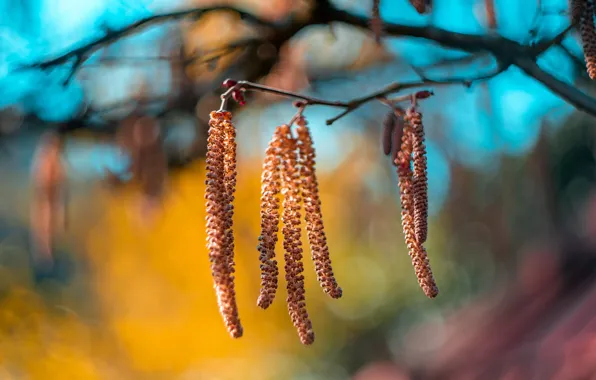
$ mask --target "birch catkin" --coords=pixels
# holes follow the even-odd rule
[[[227,329],[233,338],[242,337],[243,331],[238,314],[234,286],[234,280],[230,266],[229,249],[229,243],[226,239],[228,208],[231,204],[226,188],[226,123],[231,123],[231,113],[224,111],[215,111],[210,114],[206,163],[207,178],[206,183],[207,233],[207,246],[211,263],[211,267],[217,299],[220,311]]]
[[[425,14],[431,12],[432,8],[432,0],[409,0],[410,3],[415,9],[419,14]]]
[[[306,309],[302,256],[302,249],[300,225],[300,179],[297,164],[297,148],[296,141],[292,136],[289,126],[284,125],[282,131],[283,138],[281,143],[282,167],[282,178],[283,212],[282,217],[283,227],[282,231],[284,239],[286,280],[287,284],[287,306],[292,321],[297,330],[301,342],[308,345],[314,343],[314,333],[311,322]]]
[[[412,154],[414,171],[413,174],[413,188],[412,188],[414,204],[414,214],[415,232],[416,238],[419,244],[423,244],[427,240],[428,226],[428,191],[427,162],[425,142],[425,136],[421,113],[414,108],[409,108],[406,116],[412,128]]]
[[[231,113],[228,117],[224,117],[222,122],[224,137],[224,175],[225,197],[225,221],[224,250],[227,260],[229,273],[232,277],[235,271],[234,252],[235,243],[234,245],[233,222],[234,208],[233,204],[236,187],[237,167],[236,156],[237,152],[236,139],[236,131],[231,121]]]
[[[325,292],[333,298],[340,298],[342,295],[342,290],[337,283],[333,271],[324,227],[315,166],[315,158],[316,156],[310,132],[305,119],[302,117],[297,120],[298,127],[297,131],[300,166],[301,186],[305,210],[306,229],[314,263],[318,281]]]
[[[61,158],[62,142],[59,136],[53,133],[48,133],[42,137],[33,165],[32,177],[33,185],[33,196],[31,204],[30,220],[33,246],[32,248],[34,260],[40,263],[52,264],[53,259],[53,238],[56,231],[64,227],[65,221],[65,197],[66,193],[64,185],[66,180],[66,172]]]
[[[260,254],[261,285],[260,294],[257,303],[258,306],[264,309],[268,308],[274,300],[276,291],[278,286],[278,264],[276,260],[275,248],[279,236],[277,236],[280,216],[280,206],[278,197],[281,189],[280,167],[281,163],[281,146],[283,139],[282,131],[286,128],[278,125],[275,131],[266,151],[263,166],[261,178],[261,203],[260,207],[261,225],[261,233],[259,239],[259,244],[257,248]]]
[[[583,14],[586,1],[587,0],[569,0],[569,12],[572,24],[578,24],[581,20]]]
[[[371,31],[372,31],[374,36],[376,44],[381,44],[381,39],[383,26],[383,22],[380,13],[380,0],[373,0],[372,5],[370,24]]]
[[[426,251],[422,244],[417,241],[414,215],[415,211],[413,184],[413,174],[411,168],[413,146],[412,145],[414,132],[410,122],[407,122],[404,127],[401,149],[395,162],[398,173],[402,213],[402,227],[407,248],[420,286],[423,291],[429,298],[435,298],[438,294],[438,288],[434,279]]]

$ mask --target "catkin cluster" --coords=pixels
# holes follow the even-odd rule
[[[433,298],[438,295],[438,288],[434,279],[424,244],[427,238],[428,200],[427,160],[426,155],[424,130],[421,113],[413,106],[407,110],[404,120],[402,133],[392,132],[396,135],[401,136],[401,146],[395,153],[394,163],[397,167],[400,193],[402,226],[405,240],[420,287],[428,297]],[[398,129],[398,125],[394,123],[393,127],[383,129]]]
[[[302,117],[298,117],[295,138],[289,125],[284,125],[277,127],[266,151],[261,180],[262,185],[261,200],[261,233],[258,246],[261,264],[261,291],[257,302],[260,307],[267,308],[273,301],[277,287],[278,270],[275,251],[280,213],[279,194],[283,199],[283,211],[281,215],[286,278],[288,311],[302,343],[311,344],[314,340],[314,333],[306,308],[302,258],[303,252],[301,237],[301,209],[304,204],[304,209],[307,235],[318,280],[324,291],[335,299],[341,297],[342,291],[335,279],[332,267],[324,229],[315,166],[315,152],[307,121]]]
[[[265,152],[261,178],[259,255],[261,276],[261,285],[257,305],[266,310],[274,300],[278,286],[279,268],[276,253],[280,221],[283,242],[288,313],[302,343],[308,345],[314,342],[315,335],[306,307],[301,222],[304,211],[305,230],[318,281],[325,293],[334,299],[343,296],[334,275],[325,232],[315,164],[316,155],[310,130],[301,109],[293,120],[296,125],[295,130],[288,124],[277,126]],[[208,137],[206,194],[207,216],[207,243],[218,304],[227,329],[234,338],[242,335],[234,291],[234,262],[233,205],[236,182],[236,136],[231,113],[226,111],[212,111],[210,116]],[[398,172],[404,236],[419,284],[428,297],[433,298],[439,294],[424,245],[427,239],[428,195],[427,162],[424,129],[421,113],[416,109],[414,97],[413,104],[407,111],[397,107],[388,114],[383,123],[383,151],[390,154]]]
[[[574,0],[570,5],[570,13],[573,22],[579,22],[580,32],[583,50],[586,63],[586,67],[588,74],[591,79],[596,79],[596,28],[594,22],[594,13],[595,9],[593,0]]]
[[[227,329],[232,337],[237,338],[242,336],[243,330],[240,322],[236,300],[234,282],[234,240],[232,228],[233,204],[236,179],[236,152],[235,129],[232,123],[232,116],[230,112],[224,111],[213,111],[210,115],[206,164],[206,178],[207,244],[216,294],[220,311]]]

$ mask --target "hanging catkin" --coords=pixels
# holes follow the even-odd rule
[[[305,209],[306,228],[318,281],[325,292],[333,298],[340,298],[342,295],[342,290],[338,285],[334,276],[324,227],[315,166],[315,160],[316,156],[311,135],[306,120],[301,116],[297,121],[298,126],[297,131],[302,195]]]
[[[583,14],[586,1],[587,0],[569,0],[569,12],[572,24],[579,24]]]
[[[383,22],[380,13],[380,0],[373,0],[372,5],[371,17],[370,22],[370,28],[373,33],[375,40],[376,44],[381,44],[381,40],[383,28]]]
[[[286,280],[287,284],[287,300],[288,310],[292,321],[297,330],[301,342],[308,345],[314,343],[314,333],[311,322],[306,309],[302,256],[302,250],[300,223],[300,205],[301,201],[300,192],[300,174],[297,165],[297,142],[291,134],[290,127],[284,124],[282,131],[281,153],[282,159],[282,180],[283,210],[282,219],[283,225],[282,232],[284,239]]]
[[[404,127],[401,149],[395,162],[398,173],[402,213],[402,227],[407,248],[420,286],[423,291],[429,298],[435,298],[438,294],[438,288],[435,282],[427,255],[426,251],[422,244],[418,243],[415,230],[414,213],[413,174],[411,169],[413,130],[409,122]]]
[[[420,245],[427,241],[428,223],[428,190],[427,167],[427,162],[425,142],[425,135],[421,113],[414,108],[409,108],[406,117],[412,128],[412,155],[414,171],[413,172],[413,188],[412,188],[414,204],[414,213],[415,233],[416,239]]]
[[[429,13],[432,9],[432,0],[409,0],[410,3],[415,9],[419,14],[424,14]]]
[[[261,232],[259,239],[259,244],[257,248],[260,253],[261,286],[260,293],[257,303],[261,308],[265,309],[269,307],[274,300],[276,291],[278,286],[278,277],[279,273],[276,258],[275,249],[278,238],[277,234],[279,229],[280,210],[279,197],[281,188],[280,167],[281,163],[280,150],[283,139],[282,132],[286,128],[278,125],[266,150],[261,177],[261,198],[260,202]]]
[[[54,234],[60,229],[64,228],[65,218],[65,188],[66,174],[62,159],[62,139],[56,134],[47,132],[42,138],[34,160],[32,172],[33,194],[31,205],[30,219],[33,257],[37,264],[43,265],[52,263],[53,259],[52,251]]]
[[[231,336],[236,338],[242,336],[243,331],[240,323],[236,301],[232,272],[229,248],[229,242],[226,237],[228,213],[228,208],[232,206],[226,187],[226,163],[228,150],[226,146],[226,123],[231,123],[231,113],[224,111],[213,111],[210,115],[206,164],[207,177],[206,184],[207,234],[207,246],[211,263],[211,267],[217,299],[220,311],[227,329]]]

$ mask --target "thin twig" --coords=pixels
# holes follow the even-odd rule
[[[429,85],[443,85],[460,84],[468,86],[473,82],[477,80],[484,80],[492,78],[506,70],[507,65],[500,66],[493,72],[472,78],[456,77],[439,80],[435,80],[428,78],[420,72],[421,80],[417,81],[390,84],[380,90],[359,98],[354,99],[350,101],[331,101],[271,87],[246,81],[239,81],[220,96],[222,100],[220,110],[225,110],[229,99],[235,91],[255,91],[273,94],[289,98],[298,99],[302,101],[302,107],[310,105],[319,105],[345,109],[340,114],[326,121],[326,125],[331,125],[341,118],[354,111],[363,105],[371,101],[378,100],[380,101],[388,95],[405,90],[423,87]],[[402,96],[390,100],[394,102],[399,102],[411,99],[412,94]]]

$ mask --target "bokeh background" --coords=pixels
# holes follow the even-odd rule
[[[48,68],[22,67],[46,60],[151,15],[216,4],[230,5],[279,25],[308,16],[310,1],[280,0],[203,1],[199,0],[2,0],[0,12],[0,379],[343,379],[370,380],[433,379],[596,379],[596,143],[592,118],[577,111],[515,68],[469,88],[457,85],[432,88],[436,95],[422,104],[428,139],[431,217],[428,250],[441,292],[436,300],[427,300],[419,289],[402,238],[396,172],[380,148],[380,124],[386,110],[381,104],[368,105],[328,127],[324,122],[338,111],[317,106],[306,110],[317,151],[323,212],[336,276],[345,293],[341,300],[328,299],[317,285],[311,262],[306,262],[307,303],[316,333],[316,344],[302,347],[287,315],[282,286],[275,304],[265,312],[256,306],[259,282],[258,255],[260,172],[265,147],[275,126],[288,121],[295,112],[287,100],[265,96],[249,99],[247,106],[234,110],[239,142],[239,173],[236,202],[237,291],[245,335],[237,341],[228,336],[218,312],[205,245],[204,176],[205,127],[209,112],[219,106],[220,82],[225,77],[245,78],[327,99],[348,100],[392,82],[417,78],[413,67],[424,68],[430,77],[474,76],[495,67],[491,58],[447,50],[431,42],[405,37],[386,38],[380,47],[368,31],[340,24],[307,27],[278,49],[257,44],[216,58],[218,49],[240,39],[253,38],[260,32],[233,12],[213,12],[195,20],[158,23],[97,50],[65,87],[70,62]],[[381,12],[386,21],[414,25],[435,25],[452,31],[476,34],[495,33],[525,43],[553,36],[568,25],[567,1],[495,0],[497,28],[488,27],[485,0],[436,0],[431,16],[419,16],[405,0],[383,1]],[[57,237],[56,265],[49,274],[32,267],[29,246],[30,166],[40,134],[75,121],[84,125],[69,135],[65,154],[69,180],[69,229]],[[139,190],[133,183],[115,188],[105,185],[106,170],[121,172],[127,161],[110,140],[117,123],[140,105],[143,112],[158,117],[166,129],[166,144],[172,165],[164,208],[150,224],[139,220]],[[589,94],[595,92],[586,75],[576,32],[540,57],[540,66]],[[336,0],[334,5],[355,14],[369,15],[369,1]]]

